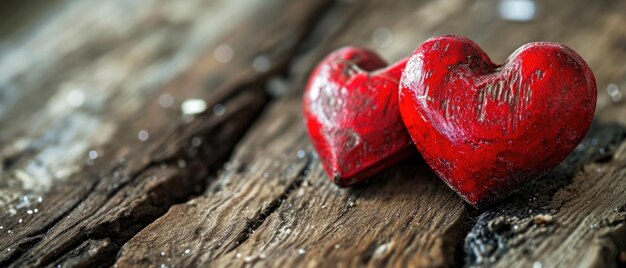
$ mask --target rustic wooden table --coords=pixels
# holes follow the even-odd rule
[[[505,21],[499,14],[498,1],[360,1],[216,0],[210,1],[120,0],[100,1],[56,0],[32,10],[25,2],[14,9],[4,9],[0,53],[0,267],[43,266],[270,266],[382,266],[609,267],[626,265],[626,101],[621,99],[626,83],[626,1],[537,1],[535,18],[526,22]],[[561,42],[577,50],[595,71],[599,91],[597,110],[592,130],[572,155],[555,170],[493,207],[480,211],[468,207],[416,156],[381,174],[371,182],[351,189],[339,189],[330,183],[310,146],[301,117],[301,92],[310,69],[325,54],[344,45],[355,44],[374,48],[392,62],[405,56],[432,35],[463,34],[476,41],[497,62],[503,62],[512,51],[526,42],[541,40]]]

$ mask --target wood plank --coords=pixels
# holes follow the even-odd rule
[[[79,266],[111,264],[121,245],[126,243],[117,258],[117,266],[200,265],[225,265],[454,266],[464,264],[470,266],[614,266],[626,252],[625,148],[626,104],[608,95],[606,88],[626,88],[624,1],[539,1],[537,19],[524,23],[499,20],[496,1],[342,1],[327,9],[325,2],[266,1],[261,4],[247,1],[164,2],[143,1],[112,1],[98,4],[76,1],[50,13],[44,26],[25,32],[26,38],[0,46],[0,124],[5,127],[0,132],[0,266],[47,265]],[[299,99],[306,75],[319,58],[339,46],[357,44],[374,47],[392,61],[405,56],[429,36],[452,33],[465,35],[477,41],[495,61],[502,62],[517,46],[530,41],[545,40],[563,42],[576,50],[589,62],[597,76],[599,91],[598,112],[589,136],[571,157],[551,173],[485,212],[469,209],[433,175],[419,158],[410,159],[379,175],[377,180],[353,189],[339,190],[329,183],[309,145],[301,122]],[[216,180],[206,178],[214,174],[269,99],[264,89],[277,98],[241,144]],[[195,117],[180,117],[179,102],[191,97],[205,99],[209,111]],[[203,191],[203,196],[173,207],[162,217],[155,220],[171,206]],[[218,62],[214,54],[228,58],[230,46],[234,56],[225,64]],[[141,129],[149,133],[148,141],[137,140]],[[88,159],[91,149],[97,153],[97,159]]]
[[[392,171],[383,174],[370,184],[347,190],[338,188],[328,181],[317,159],[312,164],[315,168],[298,184],[287,191],[287,196],[279,196],[280,206],[266,218],[260,218],[264,224],[247,232],[248,239],[213,262],[219,266],[237,265],[250,262],[260,266],[294,266],[303,262],[311,265],[328,266],[379,266],[383,265],[402,266],[448,266],[454,263],[455,249],[462,236],[465,214],[462,204],[450,190],[430,171],[422,160],[416,157],[408,160]],[[290,105],[294,111],[300,110],[300,100],[296,99],[287,104],[276,105],[276,112],[269,114],[274,116]],[[292,124],[302,127],[300,119]],[[306,145],[302,143],[292,148]]]
[[[99,3],[76,1],[68,3],[34,26],[28,37],[4,48],[0,62],[0,86],[4,89],[0,104],[0,124],[11,127],[2,129],[0,200],[0,266],[39,266],[57,264],[111,264],[118,248],[144,226],[163,213],[174,203],[181,202],[203,190],[208,179],[228,156],[234,145],[265,105],[267,98],[263,85],[269,75],[282,72],[315,17],[326,5],[325,1],[293,3],[289,1],[267,1],[261,4],[248,1],[203,1],[185,2],[124,0]],[[178,106],[187,98],[205,99],[207,111],[195,116],[182,116]],[[266,63],[263,68],[251,64],[256,57],[262,57]]]
[[[289,99],[276,101],[239,147],[229,166],[202,196],[183,205],[174,206],[168,213],[143,230],[124,246],[116,263],[121,266],[214,264],[218,266],[245,265],[371,266],[384,264],[396,266],[443,266],[460,265],[459,259],[464,259],[465,265],[532,266],[616,265],[617,256],[625,247],[623,196],[618,187],[625,185],[622,160],[623,149],[613,152],[622,143],[626,104],[613,101],[605,89],[612,83],[622,88],[626,87],[623,45],[623,2],[613,1],[600,3],[551,1],[538,3],[540,12],[534,20],[526,23],[504,21],[499,18],[495,1],[476,2],[448,1],[376,3],[359,1],[358,14],[340,34],[316,40],[317,48],[307,52],[291,73],[294,91]],[[357,44],[375,47],[391,60],[404,57],[422,41],[434,34],[464,34],[477,41],[496,62],[503,62],[510,53],[526,42],[544,40],[565,43],[579,52],[596,72],[599,90],[598,115],[589,136],[577,152],[551,174],[526,187],[500,204],[485,211],[464,209],[458,198],[449,198],[450,192],[437,181],[418,159],[409,159],[399,166],[380,175],[378,179],[355,189],[341,190],[329,184],[309,146],[298,116],[298,95],[308,70],[323,55],[342,45]],[[371,39],[376,29],[390,32],[394,41],[386,45]],[[471,225],[476,222],[466,238],[464,252],[455,250],[465,236],[465,226]],[[324,30],[324,21],[336,21],[331,12],[319,25]],[[601,149],[605,154],[600,163],[593,163]],[[396,20],[376,19],[383,14],[394,16]],[[563,25],[576,25],[576,31],[566,31]],[[588,223],[596,224],[594,228],[582,228]],[[585,172],[577,174],[582,166]]]
[[[168,213],[143,230],[123,247],[117,263],[121,267],[165,264],[175,266],[200,266],[210,264],[220,266],[237,266],[248,264],[263,266],[292,266],[304,263],[321,266],[370,264],[374,266],[384,264],[432,266],[451,265],[455,247],[462,237],[465,214],[462,203],[425,165],[421,159],[413,158],[370,184],[347,190],[338,188],[329,182],[317,158],[312,154],[301,120],[299,98],[290,98],[274,104],[240,146],[229,167],[201,198],[194,199],[186,204],[172,207]]]
[[[201,266],[205,265],[228,266],[254,265],[258,266],[331,265],[347,266],[364,265],[378,266],[382,264],[432,266],[451,266],[459,261],[456,257],[464,235],[465,213],[463,202],[429,171],[421,159],[413,158],[369,184],[352,189],[339,189],[328,180],[311,148],[301,119],[300,94],[308,73],[317,60],[330,51],[340,46],[359,42],[363,45],[376,46],[371,34],[377,29],[399,27],[393,24],[384,24],[384,16],[377,20],[366,14],[378,12],[386,3],[372,1],[336,5],[319,23],[310,42],[318,45],[301,55],[291,72],[291,91],[287,98],[275,101],[260,121],[239,146],[228,167],[203,195],[185,204],[172,207],[166,214],[144,229],[125,245],[118,256],[117,266]],[[388,14],[407,14],[407,19],[417,20],[409,14],[417,9],[450,8],[445,5],[407,1],[394,6]],[[400,36],[393,46],[379,46],[386,55],[399,55],[398,51],[410,51],[414,40]],[[452,16],[452,10],[462,10],[462,4],[446,12]],[[342,21],[352,14],[356,17]],[[431,22],[433,26],[444,19]],[[347,14],[340,18],[334,14]]]

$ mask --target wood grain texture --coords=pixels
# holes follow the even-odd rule
[[[207,262],[220,265],[290,265],[304,263],[311,266],[334,264],[353,266],[385,264],[400,266],[410,264],[418,266],[448,266],[458,264],[454,259],[464,255],[466,265],[530,266],[616,265],[617,256],[624,247],[619,241],[624,238],[621,214],[609,209],[594,211],[591,206],[585,209],[571,206],[569,214],[585,218],[578,211],[590,212],[596,220],[617,223],[608,229],[577,234],[568,227],[555,224],[560,215],[537,204],[560,199],[561,193],[579,181],[595,181],[599,175],[586,174],[572,179],[584,165],[587,170],[600,151],[610,154],[623,140],[623,105],[612,101],[603,89],[611,83],[625,83],[619,74],[623,71],[623,61],[605,61],[606,53],[624,53],[615,45],[623,34],[618,21],[624,19],[618,10],[622,9],[622,3],[614,2],[585,6],[575,3],[561,8],[562,3],[542,3],[544,8],[555,11],[524,25],[498,20],[495,8],[483,2],[459,2],[430,2],[411,4],[402,3],[383,7],[376,3],[363,3],[351,24],[360,27],[348,27],[338,35],[320,43],[328,47],[308,52],[309,57],[318,58],[334,48],[355,43],[376,47],[371,33],[383,26],[393,33],[393,45],[377,47],[386,56],[397,59],[412,50],[413,40],[424,40],[432,35],[454,33],[466,35],[477,41],[499,63],[521,44],[536,40],[558,41],[573,47],[591,63],[593,69],[605,70],[597,76],[600,90],[598,112],[594,128],[577,153],[554,172],[502,203],[511,205],[507,208],[497,207],[487,211],[468,211],[477,218],[464,219],[464,213],[450,215],[457,220],[442,225],[458,229],[452,231],[437,224],[419,230],[448,243],[442,247],[430,243],[431,239],[413,234],[414,230],[401,228],[377,229],[379,223],[394,225],[368,216],[379,214],[377,205],[369,203],[358,216],[368,220],[362,221],[343,216],[341,223],[349,222],[352,230],[368,230],[358,234],[360,238],[342,252],[342,241],[352,241],[354,234],[333,226],[333,212],[322,200],[348,193],[329,186],[314,184],[314,191],[303,185],[291,190],[294,181],[299,185],[297,177],[274,195],[273,201],[264,201],[267,206],[256,207],[255,217],[245,216],[247,224],[236,227],[252,229],[223,239],[213,237],[207,241],[202,234],[190,241],[180,238],[170,245],[167,239],[153,237],[174,225],[183,230],[185,225],[175,223],[176,219],[202,211],[215,202],[208,191],[203,198],[192,201],[194,209],[186,205],[178,206],[134,238],[125,246],[118,261],[119,265],[156,263],[177,264],[197,264]],[[430,197],[414,203],[415,223],[437,220],[437,216],[418,209],[421,202],[438,207],[443,199]],[[466,239],[465,254],[455,255],[454,246],[460,238],[455,232],[463,229],[463,222],[478,221]],[[410,188],[395,179],[395,173],[389,172],[381,175],[379,179],[393,181],[395,186],[376,181],[355,191],[369,192],[371,186],[381,191],[387,187]],[[244,242],[227,250],[207,254],[197,244],[215,245],[216,241],[241,241],[242,235]],[[165,258],[144,258],[155,243],[167,250],[173,244],[184,244]],[[596,247],[587,247],[585,256],[578,253],[587,243],[571,249],[561,239],[580,241],[605,237]],[[494,240],[493,232],[477,237],[477,232],[500,225],[511,230],[518,222],[519,234],[513,236],[508,230]],[[610,191],[622,183],[619,179],[615,186],[605,182],[598,188],[588,189],[588,195]],[[562,23],[577,20],[577,31],[552,31]],[[611,207],[610,202],[623,202],[616,191],[602,204],[595,204],[597,208]],[[398,19],[393,21],[373,19],[367,12],[396,15]],[[281,144],[264,147],[260,152],[273,151],[274,146],[286,146],[284,151],[293,151],[304,146]],[[312,181],[325,181],[325,174],[310,172],[302,184]],[[264,171],[256,169],[243,177],[264,182],[259,176]],[[407,216],[402,204],[383,209]],[[234,156],[232,163],[238,163],[254,150]],[[262,137],[267,126],[252,131],[254,137]],[[436,210],[444,215],[450,210],[461,209],[460,204],[451,208]],[[566,225],[579,226],[581,219],[572,219]],[[295,76],[296,86],[301,89],[303,78]],[[342,208],[354,201],[343,196]],[[594,37],[597,42],[585,42],[581,36]],[[274,104],[290,114],[285,103]],[[492,241],[505,245],[495,251]],[[399,237],[412,236],[411,245]],[[241,147],[264,142],[247,141]],[[224,230],[218,226],[210,225],[209,230]],[[247,208],[241,206],[227,209],[239,211]],[[406,166],[400,166],[393,171],[401,173]],[[269,117],[279,120],[279,112]],[[605,14],[600,20],[593,14]],[[613,166],[617,164],[611,161],[603,164]],[[579,14],[583,7],[590,11]],[[423,20],[425,14],[435,14]],[[574,196],[569,202],[579,202]],[[606,30],[598,33],[598,27]],[[189,248],[189,257],[184,253]]]
[[[322,266],[333,265],[351,266],[368,264],[374,266],[384,264],[434,266],[451,265],[455,248],[461,239],[465,214],[462,204],[433,174],[420,159],[412,159],[394,171],[386,173],[373,183],[349,190],[339,189],[328,181],[318,159],[312,154],[300,117],[300,99],[277,101],[239,146],[234,157],[223,174],[209,188],[203,197],[195,199],[184,205],[174,206],[167,214],[145,229],[125,245],[118,260],[118,266],[157,264],[192,266],[212,264],[223,266],[250,264],[262,266],[291,266],[303,263]]]
[[[498,17],[498,1],[247,1],[200,1],[118,0],[99,3],[68,0],[49,5],[23,32],[11,31],[0,47],[0,266],[152,266],[385,266],[448,267],[453,266],[572,267],[613,267],[626,264],[626,142],[626,102],[617,98],[613,89],[626,89],[626,3],[622,1],[537,1],[537,15],[529,22],[510,22]],[[476,41],[498,63],[524,43],[541,40],[561,42],[571,47],[587,60],[596,74],[599,89],[597,113],[591,131],[576,151],[557,169],[498,204],[483,211],[473,210],[437,179],[419,157],[410,158],[367,183],[351,189],[339,189],[330,184],[308,142],[300,113],[300,95],[310,69],[327,53],[344,45],[360,45],[374,48],[392,62],[406,56],[428,37],[444,34],[462,34]],[[180,104],[191,97],[205,100],[208,110],[196,116],[181,116]],[[139,131],[150,133],[146,142],[138,139]],[[95,159],[88,158],[90,150],[98,153]]]
[[[2,169],[0,225],[3,233],[0,239],[0,266],[39,266],[57,264],[111,264],[118,247],[175,203],[184,201],[203,190],[209,176],[219,169],[240,137],[263,108],[268,97],[262,86],[270,73],[282,72],[307,30],[310,21],[324,6],[324,2],[301,2],[275,1],[257,5],[243,1],[211,1],[178,4],[155,1],[116,1],[93,6],[87,3],[70,4],[56,13],[32,36],[3,55],[1,66],[3,91],[1,123],[9,127],[2,130]],[[182,116],[178,106],[187,98],[204,99],[208,110],[196,116]],[[258,56],[264,56],[272,65],[260,71],[250,64]],[[218,56],[220,46],[233,52],[230,58]],[[285,24],[294,26],[288,31],[276,31]],[[268,15],[274,15],[275,21],[266,21]],[[233,30],[243,35],[229,35]]]
[[[462,241],[466,216],[463,203],[432,174],[420,158],[411,159],[396,170],[384,174],[375,182],[351,190],[339,189],[330,183],[318,160],[311,150],[301,119],[300,94],[309,71],[320,58],[332,50],[359,40],[364,45],[374,45],[370,35],[384,23],[362,13],[380,9],[384,4],[376,1],[336,5],[322,18],[309,41],[317,45],[302,53],[301,58],[292,65],[288,98],[273,102],[269,110],[240,144],[228,167],[203,195],[183,205],[175,206],[165,215],[143,230],[125,245],[118,256],[117,266],[196,266],[200,265],[235,266],[245,265],[266,266],[291,266],[298,265],[321,266],[336,265],[343,266],[384,265],[450,266],[459,263],[458,252]],[[408,13],[425,3],[402,3],[387,12]],[[386,55],[400,54],[398,50],[406,50],[415,44],[407,40],[383,51]],[[343,21],[338,21],[338,14],[342,14]]]

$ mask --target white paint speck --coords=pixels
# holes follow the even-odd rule
[[[535,2],[532,0],[502,0],[499,5],[499,13],[501,18],[505,20],[514,21],[520,21],[520,22],[533,20],[536,10]]]
[[[83,91],[81,90],[72,90],[68,93],[67,97],[67,101],[69,105],[76,108],[77,107],[79,107],[83,105],[85,99],[85,95]]]
[[[240,258],[242,256],[241,253],[237,253],[236,256],[236,258]]]
[[[393,33],[387,28],[382,27],[375,29],[372,34],[372,43],[376,46],[380,48],[384,48],[389,46],[392,44],[393,40]]]
[[[33,215],[33,210],[27,210],[27,214],[31,215],[32,213]]]
[[[18,223],[22,223],[23,221],[24,220],[20,219],[19,218]]]
[[[39,212],[37,208],[36,207],[33,211],[35,212],[33,213],[38,213]]]
[[[159,105],[164,108],[168,108],[172,106],[174,102],[174,99],[172,95],[166,93],[159,96]]]
[[[533,263],[533,268],[542,268],[542,263],[539,261],[537,261]]]
[[[190,253],[190,249],[186,249],[184,252],[184,254],[189,254]]]
[[[271,62],[267,56],[263,55],[259,55],[254,58],[252,65],[253,69],[258,72],[265,72],[269,70],[271,66]]]
[[[617,103],[621,101],[623,97],[619,87],[615,84],[609,84],[607,87],[607,91],[613,102]]]
[[[192,115],[199,114],[203,112],[207,109],[207,105],[205,101],[201,99],[189,99],[184,101],[181,105],[181,110],[184,115]]]
[[[301,247],[298,251],[298,254],[302,255],[306,253],[306,250],[302,248]]]
[[[220,116],[224,114],[226,110],[225,106],[221,104],[216,104],[213,108],[213,113],[218,116]]]
[[[39,196],[37,199],[37,200],[39,203],[43,202],[43,197]]]
[[[305,151],[300,149],[301,150],[298,150],[296,154],[298,158],[302,159],[306,156],[306,152]]]
[[[137,136],[140,141],[147,141],[149,138],[149,134],[146,130],[143,130],[139,131]]]
[[[214,56],[217,61],[222,63],[226,63],[230,61],[231,61],[234,56],[234,51],[232,47],[228,45],[224,44],[223,44],[219,46],[214,50]]]
[[[91,150],[90,152],[89,150],[88,157],[93,160],[97,158],[98,156],[98,155],[97,151],[93,150]]]
[[[390,248],[392,244],[392,242],[388,242],[390,243],[386,243],[379,246],[375,249],[372,255],[373,258],[380,258],[384,256]]]

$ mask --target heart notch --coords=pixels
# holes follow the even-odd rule
[[[345,47],[330,54],[316,67],[310,77],[304,93],[303,111],[309,136],[313,146],[318,153],[325,169],[334,183],[342,187],[349,186],[362,181],[414,153],[415,150],[403,124],[398,108],[398,83],[407,59],[388,67],[384,60],[372,51],[356,47]]]
[[[472,206],[481,207],[492,203],[511,193],[525,183],[543,175],[563,161],[575,148],[586,134],[593,118],[596,102],[596,85],[594,75],[590,68],[578,54],[566,46],[554,43],[541,42],[524,45],[514,52],[503,65],[495,65],[475,43],[466,38],[458,36],[443,36],[429,39],[414,51],[407,63],[400,82],[399,105],[402,118],[418,150],[437,175]]]

